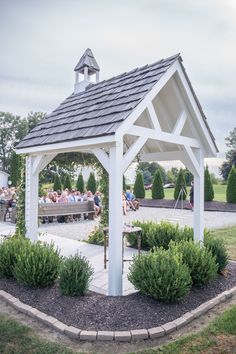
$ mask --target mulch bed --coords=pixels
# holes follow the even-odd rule
[[[204,205],[204,210],[207,211],[231,212],[236,212],[236,204],[229,203],[216,201],[211,201],[213,202],[205,202]],[[140,206],[145,207],[169,208],[173,209],[177,201],[173,200],[163,199],[164,200],[150,199],[140,199]],[[189,202],[190,201],[183,201],[183,208],[186,209],[190,209]],[[181,209],[182,207],[182,203],[180,200],[177,204],[176,209]]]
[[[227,268],[226,276],[220,275],[213,281],[209,284],[200,288],[193,288],[190,292],[184,299],[177,303],[172,304],[162,303],[138,293],[121,297],[110,297],[91,292],[87,295],[83,297],[71,297],[61,295],[57,284],[45,289],[30,289],[18,283],[13,279],[0,279],[0,289],[5,290],[25,303],[34,307],[43,312],[55,317],[66,324],[70,325],[86,330],[126,330],[156,327],[179,317],[185,313],[195,308],[204,302],[209,300],[224,291],[236,286],[236,263],[230,262]]]

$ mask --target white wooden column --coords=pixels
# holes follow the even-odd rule
[[[195,155],[199,165],[198,172],[199,173],[194,173],[194,228],[194,238],[195,242],[200,242],[201,244],[204,240],[204,159],[203,150],[201,149],[197,149]]]
[[[108,295],[113,296],[118,296],[122,295],[122,235],[123,223],[122,200],[122,178],[123,174],[122,170],[123,148],[122,144],[117,143],[115,147],[110,147],[109,156],[109,261],[108,266],[109,274],[109,278]]]
[[[26,231],[26,235],[31,241],[35,242],[37,241],[38,221],[38,190],[39,174],[37,170],[34,173],[34,163],[36,157],[30,156],[26,156],[26,171],[25,194],[25,215]]]

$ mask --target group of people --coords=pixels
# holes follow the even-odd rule
[[[70,190],[66,189],[63,191],[45,191],[39,201],[40,204],[47,203],[70,203],[88,201],[93,201],[94,203],[94,207],[95,217],[99,217],[98,216],[102,211],[101,194],[98,190],[94,195],[91,191],[86,191],[86,192],[82,194],[81,192],[74,189]],[[80,218],[77,216],[72,216],[68,218],[66,218],[62,216],[62,218],[58,218],[59,223],[61,220],[72,221],[72,222]],[[52,218],[49,217],[47,221],[52,222]],[[43,218],[43,223],[45,223],[47,219]],[[85,220],[86,219],[86,215],[84,215]]]
[[[138,201],[133,193],[131,188],[128,188],[126,192],[124,190],[122,196],[122,200],[123,214],[126,215],[127,215],[127,210],[130,209],[134,211],[138,210],[139,208],[139,201]]]
[[[7,202],[11,208],[12,203],[15,202],[16,202],[17,198],[18,192],[17,188],[13,187],[0,187],[0,201],[7,201]]]

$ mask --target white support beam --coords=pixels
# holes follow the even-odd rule
[[[184,154],[183,151],[167,151],[165,152],[150,153],[142,154],[140,156],[140,161],[142,162],[159,161],[163,161],[182,160]]]
[[[122,167],[122,172],[124,173],[127,169],[138,153],[147,141],[147,137],[143,136],[140,136],[129,149],[126,153],[123,158]]]
[[[101,163],[108,173],[109,173],[109,157],[107,153],[101,148],[95,148],[97,149],[93,149],[92,152],[95,155],[99,161]]]
[[[194,174],[194,238],[195,242],[198,242],[203,243],[204,239],[204,156],[203,151],[202,149],[198,149],[197,154],[197,158],[199,166],[198,174]]]
[[[109,284],[108,295],[113,296],[122,296],[122,272],[123,264],[122,239],[123,223],[122,200],[122,176],[123,176],[121,163],[123,154],[123,145],[121,142],[115,146],[110,148],[109,155],[109,263],[108,268]]]
[[[37,235],[38,233],[38,180],[39,175],[36,169],[33,173],[34,164],[36,161],[36,157],[30,156],[30,155],[26,157],[26,171],[25,194],[25,217],[26,231],[26,235],[32,242],[36,242],[38,237]]]
[[[198,175],[199,173],[199,169],[200,167],[198,162],[195,156],[191,147],[187,146],[183,146],[183,150],[187,159],[188,159],[188,165],[192,167],[189,168],[194,175]]]
[[[147,107],[147,111],[148,113],[154,128],[155,129],[161,132],[162,130],[160,125],[159,118],[158,118],[154,107],[152,102],[150,102]],[[165,151],[165,148],[163,143],[159,141],[158,142],[157,141],[158,145],[160,151]]]
[[[58,154],[49,154],[47,155],[39,155],[34,158],[33,167],[33,174],[37,174],[41,172],[56,156]]]
[[[161,132],[157,131],[153,129],[146,128],[133,125],[129,130],[127,134],[138,136],[145,136],[149,139],[158,140],[165,142],[166,142],[179,145],[185,145],[194,147],[199,148],[200,146],[200,142],[196,139],[191,138],[183,136],[176,135],[171,133]]]
[[[182,131],[187,118],[187,115],[185,111],[182,111],[179,116],[177,120],[173,130],[172,133],[176,135],[180,135]]]

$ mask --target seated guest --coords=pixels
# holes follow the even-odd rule
[[[58,203],[67,203],[68,202],[67,193],[65,190],[64,193],[63,191],[61,195],[58,199]]]
[[[135,197],[130,188],[128,188],[126,194],[126,198],[128,206],[133,210],[136,211],[135,204],[134,206]]]
[[[102,208],[100,196],[102,194],[98,191],[97,191],[94,196],[94,203],[95,217],[98,216],[101,212]]]
[[[76,201],[77,197],[76,199],[76,194],[75,190],[71,190],[71,191],[68,196],[68,202],[76,202],[77,200]]]
[[[41,204],[45,204],[52,203],[52,202],[48,196],[46,192],[44,192],[43,196],[39,199],[39,203]],[[42,223],[44,224],[47,222],[45,221],[50,222],[54,221],[53,220],[53,217],[52,216],[48,217],[45,216],[41,219],[43,220]]]

